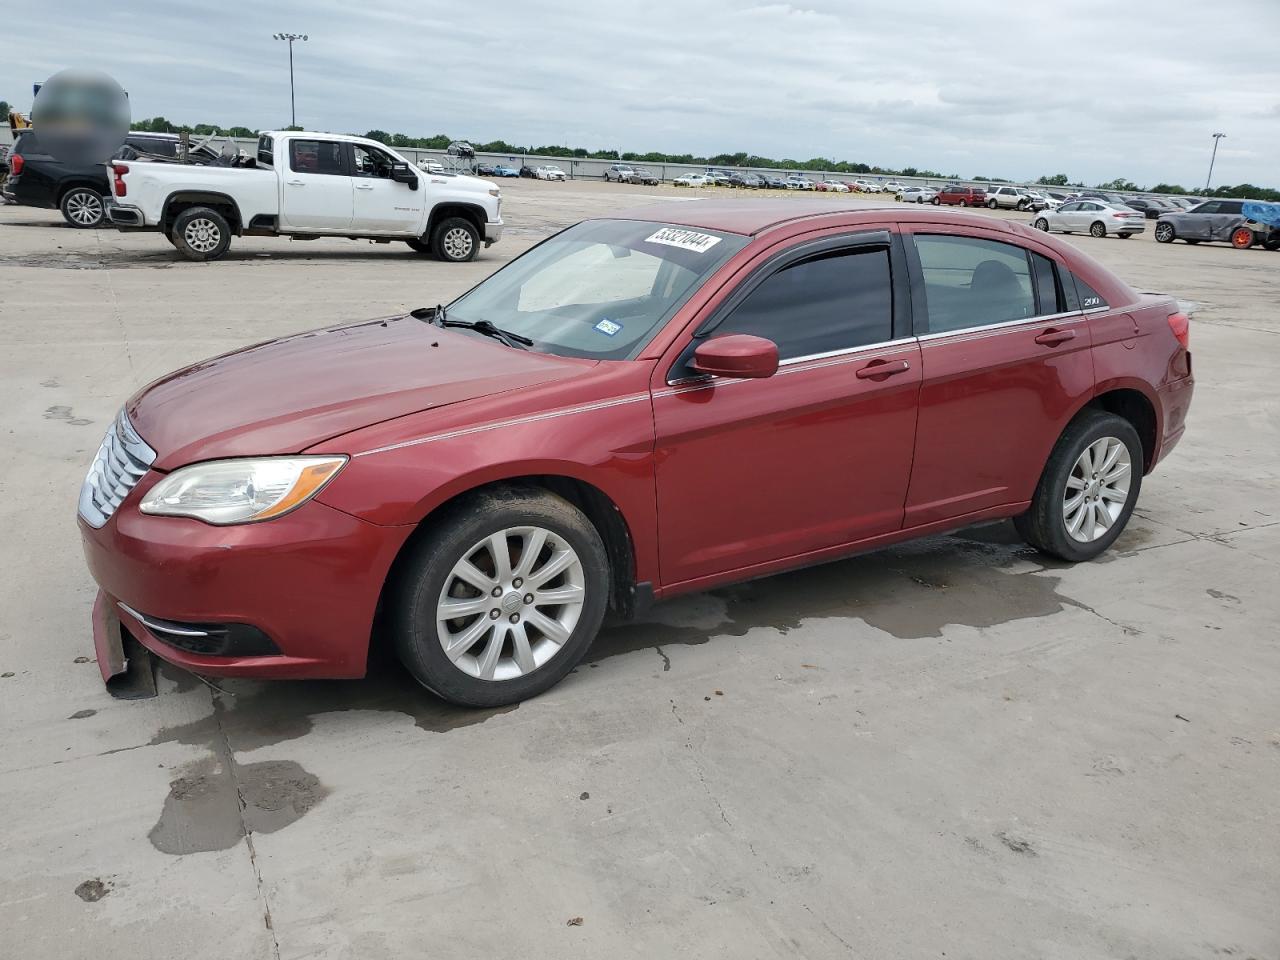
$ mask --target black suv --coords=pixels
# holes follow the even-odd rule
[[[98,164],[77,164],[64,162],[42,150],[34,130],[20,130],[8,157],[9,173],[2,186],[4,198],[22,205],[60,210],[67,223],[77,228],[95,228],[104,220],[104,198],[109,192],[105,161]],[[167,157],[177,157],[178,136],[170,134],[129,133],[120,153],[136,156],[138,152]]]

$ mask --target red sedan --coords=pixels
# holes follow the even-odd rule
[[[937,210],[833,208],[830,201],[665,204],[574,226],[527,252],[447,306],[284,338],[190,366],[149,385],[128,401],[103,443],[83,487],[78,517],[89,567],[101,590],[93,627],[104,678],[121,666],[121,644],[135,640],[163,658],[202,675],[270,677],[360,677],[376,616],[421,684],[459,704],[494,705],[525,699],[555,684],[584,656],[608,607],[628,615],[651,601],[1010,516],[1030,544],[1067,561],[1090,560],[1115,542],[1135,506],[1142,479],[1180,439],[1193,390],[1187,319],[1170,299],[1137,293],[1081,251],[1019,224]]]

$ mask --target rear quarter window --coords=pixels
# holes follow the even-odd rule
[[[273,138],[267,135],[263,135],[259,138],[257,150],[257,163],[269,166],[273,166],[273,157],[274,145]]]

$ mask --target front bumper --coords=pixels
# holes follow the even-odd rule
[[[147,516],[137,511],[137,502],[158,477],[151,472],[100,530],[78,520],[87,567],[102,591],[94,612],[94,639],[112,636],[113,620],[154,655],[193,672],[214,676],[277,678],[347,678],[363,676],[374,617],[387,571],[412,527],[380,527],[314,501],[292,513],[263,523],[218,528],[192,519]],[[261,630],[280,652],[255,656],[209,656],[181,649],[147,626],[140,616],[154,622],[246,624]]]
[[[486,221],[484,233],[484,242],[487,247],[497,242],[501,239],[504,228],[504,222],[500,220],[487,222]]]

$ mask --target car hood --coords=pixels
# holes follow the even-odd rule
[[[137,433],[157,452],[155,467],[164,471],[196,461],[228,457],[294,453],[353,430],[420,411],[578,375],[596,367],[596,361],[563,358],[512,348],[473,334],[443,329],[411,317],[393,317],[304,333],[252,346],[180,369],[146,386],[125,405]]]

